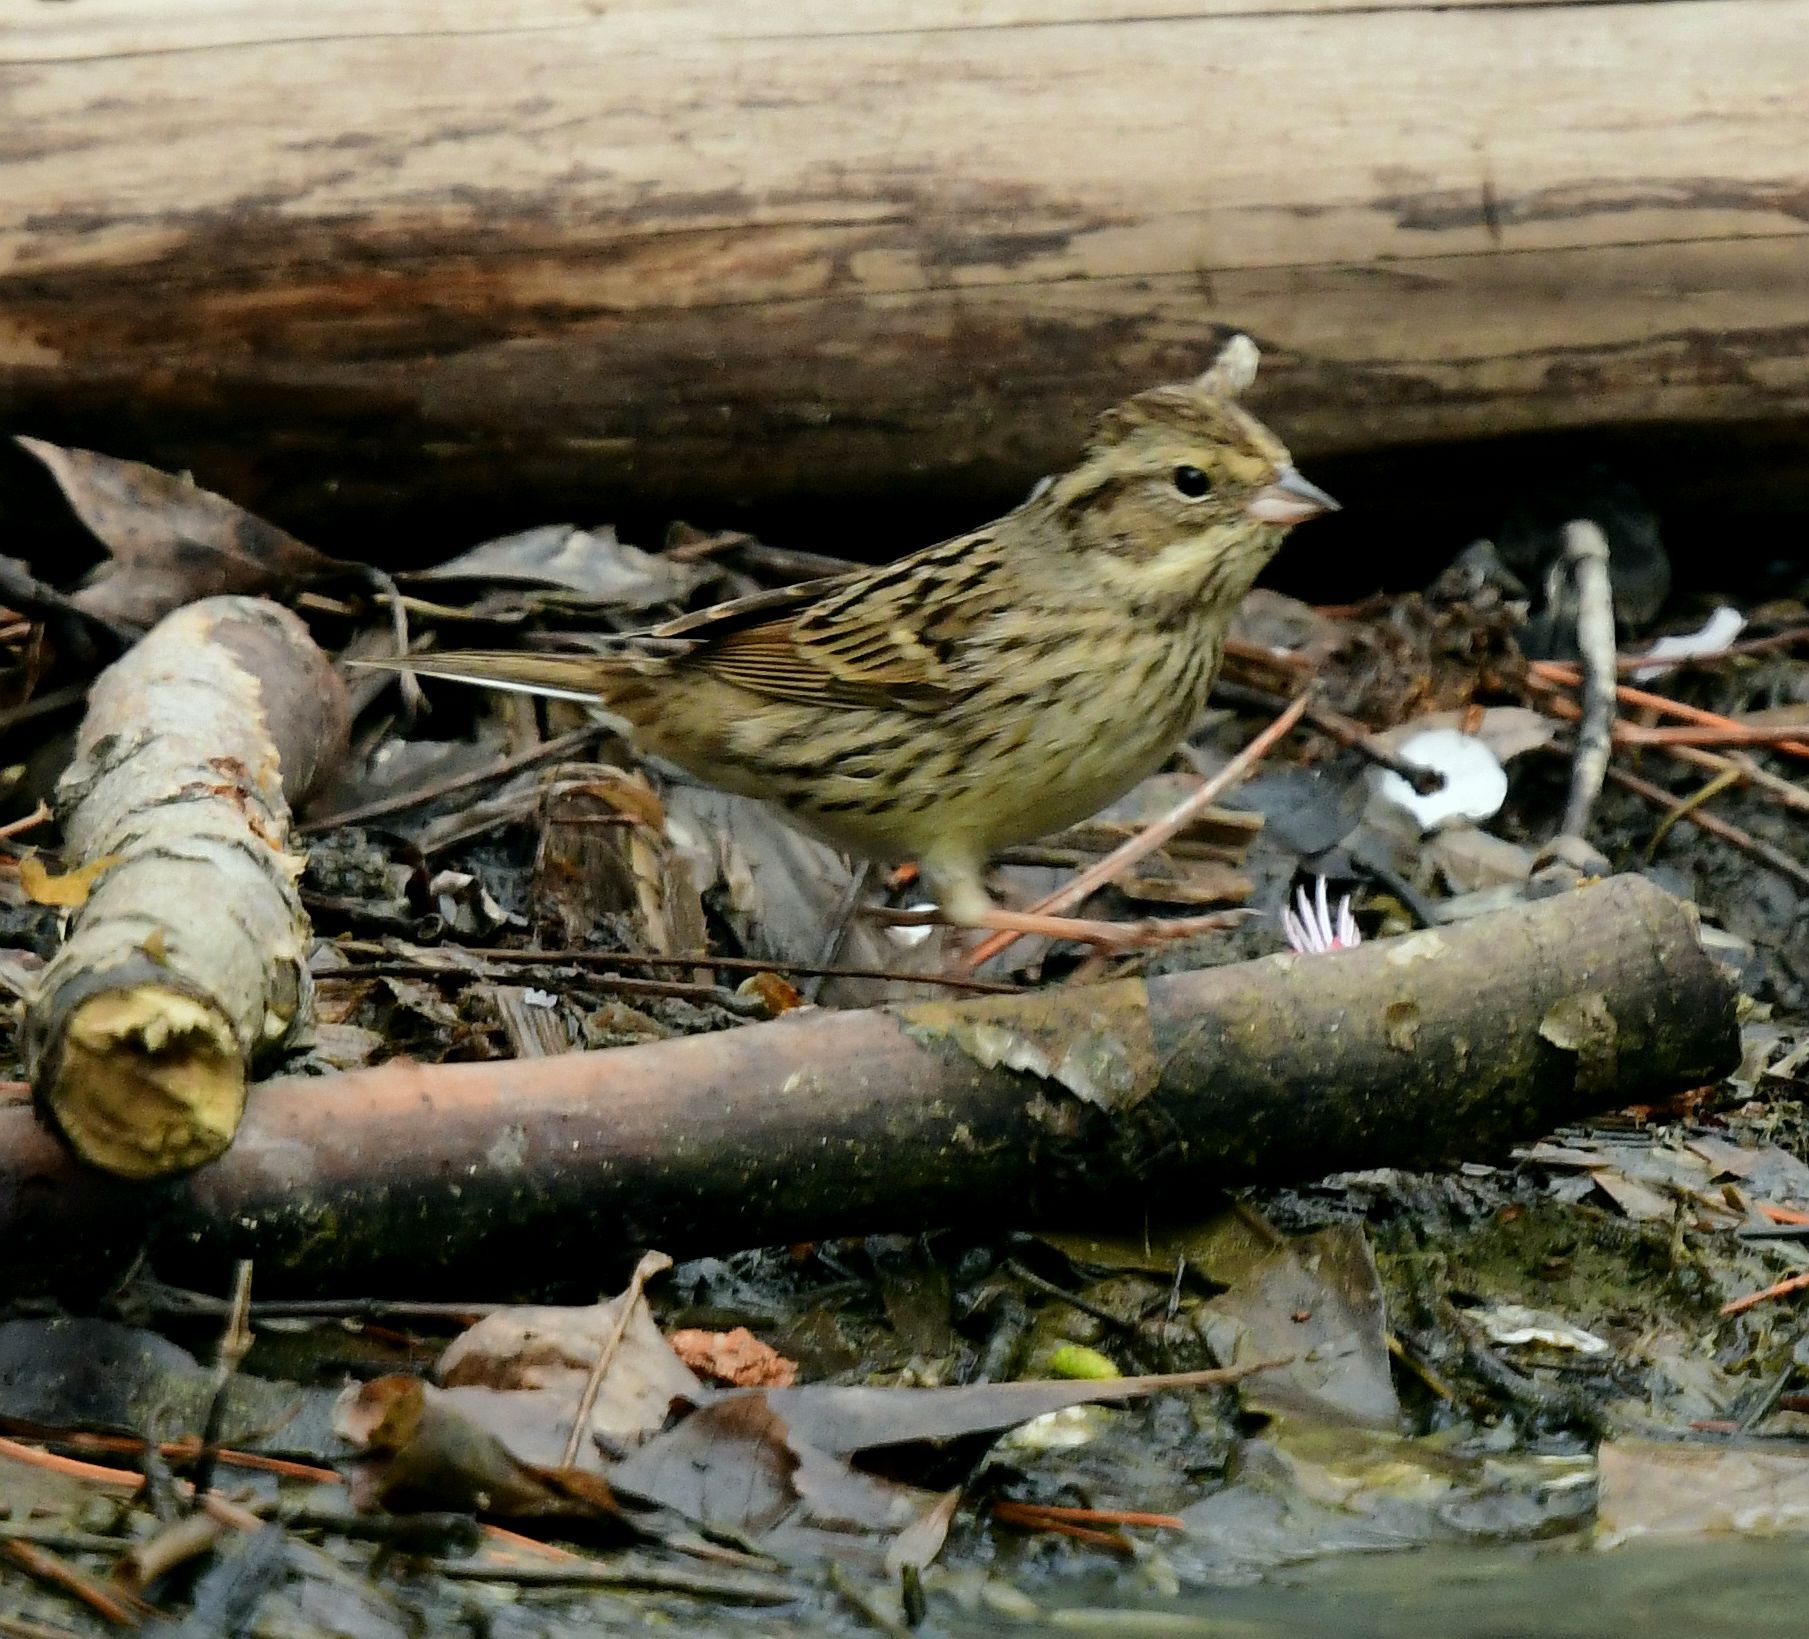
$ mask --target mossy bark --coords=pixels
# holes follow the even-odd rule
[[[801,1017],[655,1045],[521,1062],[385,1066],[328,1080],[267,1084],[228,1156],[156,1197],[158,1244],[220,1257],[256,1255],[262,1283],[471,1289],[523,1277],[594,1279],[598,1253],[719,1249],[865,1230],[913,1230],[956,1223],[1021,1226],[1195,1208],[1211,1186],[1310,1179],[1338,1169],[1486,1158],[1569,1119],[1711,1081],[1737,1062],[1733,987],[1699,944],[1692,910],[1641,878],[1627,877],[1470,923],[1315,959],[1283,955],[1212,970],[1011,998]],[[145,1208],[65,1187],[0,1108],[0,1233],[12,1244],[46,1244],[79,1221],[133,1243]]]

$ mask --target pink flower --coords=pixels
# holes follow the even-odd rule
[[[1289,946],[1299,954],[1322,954],[1359,945],[1362,938],[1352,915],[1348,894],[1339,900],[1335,917],[1329,907],[1326,880],[1320,876],[1316,880],[1315,895],[1310,899],[1304,886],[1296,891],[1295,907],[1283,909],[1283,928]]]

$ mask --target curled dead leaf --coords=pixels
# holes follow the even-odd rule
[[[357,566],[327,556],[219,495],[148,465],[21,436],[16,441],[47,467],[82,522],[106,546],[114,561],[72,598],[88,614],[147,629],[176,607],[213,595],[274,593],[359,571]]]

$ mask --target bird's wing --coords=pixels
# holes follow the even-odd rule
[[[932,713],[966,691],[955,664],[962,639],[997,606],[991,591],[996,565],[986,536],[967,536],[935,546],[889,566],[806,583],[701,612],[657,628],[657,636],[694,640],[698,647],[679,664],[704,669],[725,681],[768,697],[811,704],[890,706]]]

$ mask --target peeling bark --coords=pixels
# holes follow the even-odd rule
[[[302,861],[287,852],[291,805],[344,744],[346,707],[337,675],[296,616],[261,599],[223,596],[191,604],[166,618],[95,682],[72,764],[59,784],[58,806],[69,859],[86,867],[108,861],[60,950],[42,972],[28,1002],[25,1031],[30,1075],[38,1105],[84,1161],[124,1177],[150,1177],[197,1165],[225,1149],[242,1115],[249,1065],[267,1060],[310,1018],[309,925],[295,888]]]
[[[1711,1081],[1738,1060],[1733,986],[1700,946],[1692,910],[1640,877],[1624,878],[1458,926],[1310,959],[1284,955],[1229,967],[1046,994],[887,1010],[814,1014],[654,1045],[512,1063],[392,1064],[335,1078],[261,1086],[236,1145],[220,1162],[137,1201],[91,1191],[57,1164],[18,1115],[0,1107],[0,1238],[50,1254],[79,1225],[88,1245],[138,1246],[150,1207],[158,1258],[256,1256],[261,1284],[353,1287],[519,1284],[525,1266],[595,1280],[596,1257],[657,1245],[677,1253],[874,1230],[1073,1221],[1072,1213],[1189,1211],[1209,1186],[1310,1179],[1334,1170],[1486,1157],[1570,1119]]]

